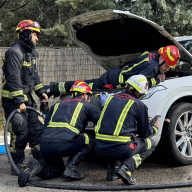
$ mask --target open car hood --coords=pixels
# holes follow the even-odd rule
[[[157,52],[159,48],[169,45],[174,45],[178,47],[181,55],[181,60],[188,61],[192,66],[192,55],[179,43],[166,31],[159,25],[151,21],[136,15],[132,14],[128,12],[116,10],[101,10],[83,14],[75,17],[67,21],[65,25],[68,31],[69,40],[70,39],[84,50],[105,69],[120,68],[124,67],[134,60],[144,52],[146,51],[153,52]]]

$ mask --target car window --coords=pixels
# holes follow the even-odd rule
[[[180,61],[174,70],[175,71],[190,71],[188,70],[192,71],[192,66],[187,62]],[[180,44],[187,50],[192,54],[192,39],[190,40],[179,41]]]

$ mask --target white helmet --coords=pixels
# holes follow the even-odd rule
[[[143,75],[134,75],[130,77],[125,83],[126,84],[128,84],[135,88],[140,94],[142,94],[146,95],[148,90],[148,82],[145,76]]]

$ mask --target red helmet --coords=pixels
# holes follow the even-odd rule
[[[176,66],[180,59],[180,55],[179,51],[177,47],[172,45],[168,45],[170,46],[163,47],[158,50],[158,52],[161,56],[162,54],[162,56],[167,64],[167,65],[172,66]]]
[[[72,85],[72,86],[70,90],[70,92],[76,92],[85,93],[92,94],[92,93],[91,89],[88,84],[81,80],[77,81]]]
[[[36,34],[39,35],[40,35],[40,27],[39,23],[32,20],[24,20],[22,21],[18,24],[16,29],[16,33],[19,33],[25,30],[31,30],[38,33]]]

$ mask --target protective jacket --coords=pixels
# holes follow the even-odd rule
[[[57,103],[51,107],[51,109],[47,115],[44,126],[45,127],[43,133],[41,137],[41,142],[65,142],[72,139],[82,131],[86,126],[88,121],[90,121],[96,124],[99,118],[100,114],[99,110],[97,109],[89,103],[80,98],[75,97],[75,98],[70,99],[68,100],[64,100],[59,103]]]
[[[118,88],[124,86],[125,86],[125,81],[134,75],[142,74],[147,78],[148,82],[148,86],[149,88],[154,86],[160,83],[160,81],[158,77],[159,71],[159,57],[157,54],[146,52],[144,52],[139,58],[131,63],[126,67],[122,69],[117,68],[115,69],[111,69],[106,72],[99,78],[98,79],[84,80],[93,90],[107,88],[111,89]],[[56,83],[52,82],[50,85],[50,89],[53,95],[57,96],[64,93],[69,93],[71,87],[74,83],[74,81],[68,81],[64,82]]]
[[[142,138],[148,138],[148,137],[158,133],[158,129],[156,127],[149,124],[147,108],[144,103],[143,103],[138,99],[134,98],[131,94],[131,92],[127,92],[129,93],[124,93],[116,95],[109,97],[106,101],[99,120],[95,129],[96,135],[96,140],[98,140],[97,145],[100,145],[109,147],[124,144],[131,141],[131,139],[135,138],[135,134],[138,134]]]
[[[38,53],[34,49],[30,49],[21,41],[23,40],[18,40],[18,43],[12,47],[7,51],[6,51],[5,55],[2,60],[3,77],[2,92],[1,91],[3,101],[12,99],[17,106],[18,106],[23,103],[28,101],[33,97],[32,94],[33,89],[37,95],[41,96],[44,91],[45,93],[45,90],[43,86],[40,81],[40,79],[38,73],[36,69],[36,58],[38,57]]]
[[[113,88],[117,88],[125,85],[125,81],[131,77],[131,76],[141,74],[145,76],[147,78],[149,87],[152,87],[156,85],[160,82],[159,78],[157,78],[157,76],[159,73],[159,56],[153,53],[145,52],[139,57],[139,58],[131,63],[126,67],[122,69],[113,69],[109,70],[100,77],[102,82],[104,86],[109,85],[111,84]]]

